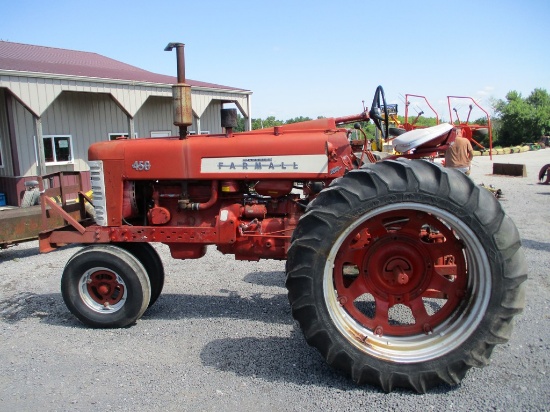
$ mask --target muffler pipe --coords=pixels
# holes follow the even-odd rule
[[[187,127],[192,125],[191,86],[185,83],[185,71],[184,44],[172,42],[167,45],[164,50],[166,51],[170,51],[176,48],[177,65],[177,81],[178,83],[172,86],[173,103],[174,111],[174,125],[179,127],[179,138],[184,140],[187,136]]]

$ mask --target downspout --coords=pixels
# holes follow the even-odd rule
[[[129,115],[127,115],[128,129],[128,139],[134,139],[135,137],[135,131],[134,122],[134,118]]]
[[[35,137],[35,144],[37,148],[37,175],[42,176],[46,174],[45,159],[45,155],[43,141],[43,136],[41,118],[33,115],[34,119]]]

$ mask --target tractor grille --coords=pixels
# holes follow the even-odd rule
[[[96,216],[95,219],[96,223],[101,226],[107,226],[108,221],[107,216],[105,189],[103,166],[103,161],[89,161],[88,163],[90,168],[91,186],[93,194],[93,204]]]

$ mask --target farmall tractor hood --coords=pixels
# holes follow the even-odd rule
[[[182,177],[192,179],[207,179],[218,178],[222,175],[230,175],[236,178],[279,178],[283,175],[295,174],[312,178],[323,178],[329,174],[330,153],[340,156],[350,154],[341,152],[349,149],[345,130],[335,128],[334,119],[322,119],[314,121],[230,135],[204,135],[190,136],[185,139],[171,138],[159,138],[127,139],[96,143],[89,148],[88,160],[119,161],[123,163],[123,175],[128,179],[181,179]]]

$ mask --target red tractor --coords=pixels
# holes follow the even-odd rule
[[[127,326],[136,322],[161,294],[164,281],[163,265],[151,242],[167,244],[174,259],[194,259],[204,256],[207,245],[216,245],[219,251],[243,260],[286,259],[286,282],[291,309],[309,344],[317,348],[330,365],[347,373],[355,382],[377,385],[387,392],[398,386],[422,392],[441,383],[457,385],[470,367],[486,365],[495,344],[509,340],[513,317],[523,309],[523,285],[527,271],[518,231],[495,197],[462,174],[423,160],[401,159],[362,164],[367,157],[353,151],[344,124],[372,120],[385,137],[389,128],[383,89],[378,87],[370,111],[346,117],[325,119],[233,134],[235,114],[230,108],[222,111],[224,134],[187,136],[186,129],[190,123],[189,90],[178,64],[178,85],[174,86],[177,121],[181,136],[161,139],[126,139],[93,144],[89,150],[95,219],[68,219],[65,227],[40,233],[40,248],[43,253],[69,243],[87,244],[66,263],[61,282],[62,297],[72,313],[86,325],[102,328]],[[41,199],[51,212],[64,213],[47,195]],[[175,44],[180,54],[184,45]]]

